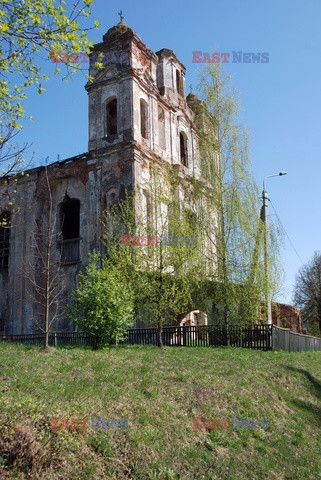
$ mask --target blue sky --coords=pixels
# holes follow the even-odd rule
[[[303,262],[307,262],[320,247],[321,227],[319,221],[321,169],[321,133],[320,129],[321,95],[321,4],[320,0],[215,0],[153,2],[145,0],[129,1],[110,1],[96,0],[93,5],[91,20],[98,19],[102,27],[89,33],[90,38],[95,42],[101,41],[102,35],[119,21],[118,12],[122,8],[127,24],[136,31],[146,45],[154,51],[164,48],[172,49],[187,68],[186,85],[197,86],[197,71],[200,66],[192,62],[192,51],[198,50],[204,52],[230,52],[238,50],[245,52],[269,52],[269,63],[225,63],[225,71],[233,76],[233,84],[241,92],[242,118],[249,131],[252,170],[260,186],[265,176],[286,170],[289,175],[269,179],[266,186],[270,197],[286,231]],[[32,144],[31,150],[35,152],[35,164],[42,162],[48,157],[50,162],[57,161],[57,154],[62,159],[87,151],[88,137],[87,94],[84,89],[85,77],[77,74],[68,84],[64,83],[60,77],[55,77],[45,85],[46,90],[42,97],[31,91],[25,105],[26,113],[34,116],[34,122],[28,122],[20,136],[20,142],[25,140]],[[292,290],[296,272],[302,264],[287,238],[282,253],[285,281],[283,291],[278,297],[280,302],[291,303]],[[44,65],[46,73],[53,73],[54,65],[47,61]]]

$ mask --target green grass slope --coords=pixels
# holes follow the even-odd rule
[[[155,347],[117,347],[94,352],[88,349],[56,349],[46,354],[36,348],[9,344],[0,344],[0,479],[7,479],[163,479],[205,479],[296,480],[321,479],[321,352],[294,353],[278,352],[263,352],[229,348],[167,348],[164,352]],[[52,430],[51,417],[89,419],[93,416],[109,419],[128,418],[128,429],[94,430],[89,423],[88,429],[68,429]],[[233,429],[232,420],[228,429],[193,429],[193,417],[201,417],[210,419],[240,417],[251,419],[269,419],[269,428]]]

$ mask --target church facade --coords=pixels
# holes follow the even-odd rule
[[[155,53],[146,47],[137,34],[124,23],[120,22],[105,34],[101,43],[95,45],[90,57],[89,72],[94,81],[86,84],[89,102],[89,133],[88,152],[50,165],[29,170],[25,176],[18,176],[11,207],[5,200],[7,195],[1,197],[0,210],[1,218],[6,220],[7,225],[0,228],[0,334],[13,334],[32,333],[36,330],[37,300],[29,291],[28,284],[44,274],[45,269],[41,270],[41,259],[35,248],[35,243],[43,240],[36,233],[41,230],[46,243],[51,233],[55,243],[56,258],[60,266],[57,276],[63,286],[62,303],[67,303],[71,292],[77,285],[78,272],[88,263],[89,253],[94,249],[100,251],[102,230],[100,219],[105,209],[122,198],[127,190],[133,190],[146,179],[151,165],[165,166],[178,172],[185,182],[200,178],[200,163],[197,134],[194,127],[192,106],[193,94],[186,97],[185,68],[172,50],[163,49]],[[55,330],[71,330],[72,326],[66,317],[62,316],[55,326]],[[0,192],[7,193],[12,187],[14,178],[0,180]],[[95,60],[98,53],[109,59],[101,70],[95,67]],[[141,199],[141,209],[146,212],[148,208],[148,191]],[[184,202],[184,188],[179,192]],[[30,276],[32,269],[36,274]]]

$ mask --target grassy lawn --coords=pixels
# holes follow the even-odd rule
[[[321,352],[294,353],[278,352],[263,352],[229,348],[167,348],[164,352],[155,347],[116,347],[99,351],[76,348],[55,349],[46,355],[35,347],[7,344],[0,344],[0,478],[63,479],[207,479],[294,480],[321,479]],[[93,430],[90,423],[87,429],[70,429],[52,430],[51,417],[91,419],[92,416],[128,419],[128,429]],[[210,419],[240,417],[251,419],[269,419],[270,428],[233,429],[232,419],[228,429],[192,429],[193,417],[202,417]]]

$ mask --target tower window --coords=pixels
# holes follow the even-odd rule
[[[76,199],[67,199],[61,206],[61,222],[62,244],[62,250],[61,255],[62,263],[66,264],[70,264],[78,262],[79,260],[80,220],[80,201]]]
[[[166,145],[165,128],[165,117],[164,110],[160,107],[158,107],[158,129],[159,143],[160,149],[161,147],[164,151],[166,149]]]
[[[186,167],[188,166],[188,155],[187,142],[187,138],[184,132],[180,132],[180,160],[182,164]]]
[[[140,102],[140,120],[141,136],[146,139],[148,138],[148,106],[145,100],[141,99]]]
[[[117,99],[115,98],[107,102],[106,107],[107,132],[107,136],[112,135],[117,135],[118,131],[117,120]]]
[[[8,270],[9,258],[10,235],[10,212],[3,212],[0,217],[0,270]]]
[[[181,94],[182,94],[181,81],[181,76],[179,70],[176,70],[176,88],[178,93]]]
[[[117,189],[113,187],[114,188],[109,189],[108,194],[107,192],[106,199],[107,209],[110,209],[117,203],[118,199],[118,191]]]

